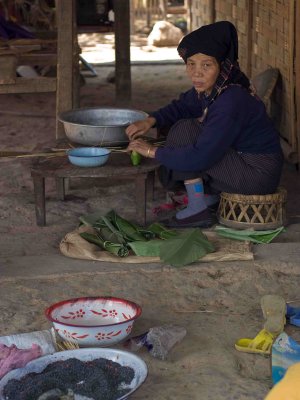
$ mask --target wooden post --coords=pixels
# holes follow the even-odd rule
[[[295,52],[295,65],[294,69],[295,73],[295,97],[296,103],[295,107],[296,119],[296,130],[297,138],[298,164],[300,159],[300,39],[300,2],[296,0],[295,8],[296,6],[295,15],[295,34],[294,38]]]
[[[162,20],[166,20],[167,18],[167,0],[159,0],[159,7],[162,14]],[[147,9],[147,14],[149,14],[149,21],[147,18],[147,26],[150,27],[151,25],[151,9],[148,4]],[[148,2],[149,4],[149,1]]]
[[[297,63],[294,70],[293,66],[296,61],[294,55],[299,38],[298,38],[297,34],[299,34],[299,27],[295,26],[296,20],[295,12],[298,7],[297,5],[298,1],[290,0],[289,5],[289,20],[288,43],[288,48],[290,60],[289,75],[289,87],[290,97],[291,115],[292,119],[290,127],[291,129],[289,135],[290,135],[292,148],[297,149],[299,155],[300,146],[299,141],[299,132],[296,131],[297,124],[297,120],[296,95],[295,91],[296,83],[296,78],[299,73],[296,68],[297,68]]]
[[[56,103],[56,117],[61,112],[69,110],[73,108],[73,86],[74,40],[74,35],[78,33],[74,31],[74,19],[76,22],[76,4],[75,0],[61,1],[56,1],[57,23],[57,80]],[[65,134],[63,126],[57,119],[56,122],[56,139],[61,139],[65,138]]]
[[[0,84],[15,84],[16,82],[16,77],[17,57],[13,54],[2,55],[4,54],[0,55]]]
[[[192,30],[192,0],[184,0],[184,5],[187,11],[187,15],[186,13],[187,19],[187,32],[191,32]]]
[[[130,0],[130,31],[132,35],[136,33],[135,24],[135,0]]]
[[[151,25],[151,9],[152,7],[151,0],[146,0],[146,25],[149,29]]]
[[[81,51],[80,47],[78,43],[77,30],[77,13],[76,6],[74,6],[73,9],[73,20],[72,43],[72,50],[73,54],[72,63],[72,86],[73,84],[72,97],[73,107],[71,108],[79,108],[80,104],[80,76],[79,59],[79,55]]]
[[[216,0],[210,0],[209,5],[209,23],[214,23],[216,19]]]
[[[247,53],[246,68],[246,72],[249,77],[252,76],[252,72],[251,68],[252,64],[252,60],[253,40],[253,36],[252,38],[253,32],[253,9],[254,5],[252,0],[247,0],[246,8],[247,14]]]
[[[130,45],[130,0],[114,1],[115,21],[115,59],[116,81],[116,102],[118,106],[124,106],[129,107],[131,103],[131,80]]]

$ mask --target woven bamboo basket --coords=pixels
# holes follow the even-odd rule
[[[287,193],[284,188],[278,188],[275,194],[261,195],[245,195],[222,192],[220,198],[220,204],[218,210],[218,217],[220,223],[226,226],[237,229],[247,229],[262,230],[275,229],[285,224],[286,222],[285,208]]]

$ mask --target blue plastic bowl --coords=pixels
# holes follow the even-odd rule
[[[89,147],[84,147],[68,150],[67,153],[70,162],[74,165],[82,167],[93,167],[100,166],[104,165],[107,161],[111,152],[110,150],[105,148]]]

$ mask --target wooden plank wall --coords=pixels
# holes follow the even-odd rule
[[[295,73],[296,77],[295,86],[295,91],[296,113],[296,129],[298,140],[298,153],[300,156],[300,3],[298,0],[296,3],[295,17],[296,15],[295,22],[295,39],[296,37],[295,44]]]
[[[251,77],[270,67],[278,68],[280,72],[280,78],[275,93],[274,99],[276,114],[275,123],[282,137],[288,142],[292,151],[296,151],[300,156],[300,128],[299,124],[300,114],[300,43],[300,34],[299,30],[300,20],[300,2],[295,0],[193,0],[192,5],[192,29],[196,29],[200,26],[214,21],[229,20],[236,25],[239,37],[239,55],[241,68]],[[298,43],[295,41],[298,36]]]
[[[191,23],[192,27],[192,30],[196,29],[201,26],[204,25],[214,22],[215,18],[215,1],[213,0],[192,0],[191,5],[192,10],[191,11],[192,19]]]
[[[295,110],[294,106],[295,102],[294,95],[295,82],[294,69],[294,44],[295,40],[294,27],[294,14],[295,0],[288,0],[284,1],[280,0],[262,0],[254,2],[253,15],[255,19],[255,23],[253,29],[253,49],[251,63],[252,76],[269,67],[275,67],[279,69],[281,77],[275,93],[275,103],[277,112],[277,116],[275,122],[281,134],[288,142],[291,146],[293,150],[297,150],[297,137],[295,127]]]

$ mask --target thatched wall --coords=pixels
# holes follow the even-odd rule
[[[192,0],[192,30],[200,26],[215,21],[228,20],[234,23],[237,28],[239,37],[239,55],[241,68],[251,77],[270,67],[278,68],[280,72],[280,78],[274,94],[273,102],[275,111],[274,118],[275,123],[281,135],[289,144],[293,151],[298,151],[299,141],[297,136],[296,123],[295,87],[296,83],[295,70],[295,18],[296,0]]]

